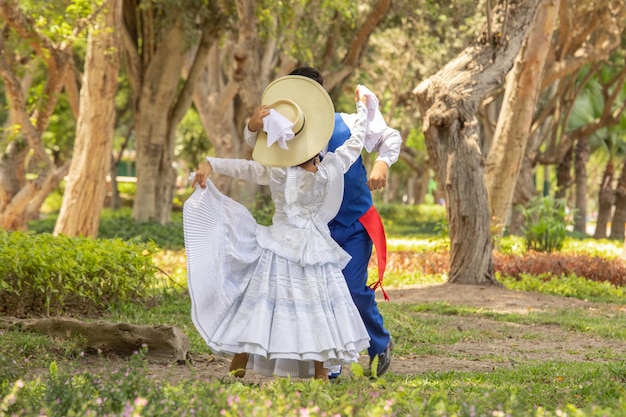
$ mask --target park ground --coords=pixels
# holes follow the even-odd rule
[[[464,332],[480,336],[469,338],[460,338],[459,342],[444,347],[445,355],[408,355],[394,354],[389,372],[398,375],[417,375],[432,372],[458,371],[463,372],[487,372],[497,369],[511,369],[522,363],[550,361],[577,362],[603,360],[598,352],[613,352],[620,357],[626,358],[626,345],[579,331],[570,331],[556,324],[524,324],[496,319],[485,315],[456,315],[450,319],[441,321],[441,331],[450,330],[443,327],[454,327],[453,331]],[[472,308],[489,313],[525,315],[531,313],[555,312],[565,309],[585,309],[603,315],[617,315],[626,313],[626,306],[589,302],[578,299],[548,295],[534,292],[516,291],[494,286],[456,285],[437,284],[403,288],[386,289],[391,301],[384,301],[378,290],[379,303],[407,303],[416,304],[437,303],[451,306]],[[175,383],[194,379],[207,380],[233,380],[228,374],[229,359],[212,355],[192,355],[189,363],[164,365],[148,364],[148,373],[154,378]],[[122,364],[123,358],[85,358],[85,365],[94,369],[117,367]],[[242,383],[269,383],[273,378],[261,376],[249,370]],[[366,368],[369,358],[362,355],[359,362]],[[416,314],[431,315],[435,314],[425,311]],[[344,374],[350,376],[351,370],[347,370]],[[396,343],[402,342],[396,338]]]

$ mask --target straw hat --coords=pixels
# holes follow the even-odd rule
[[[282,167],[295,166],[307,161],[319,153],[329,141],[334,128],[334,106],[327,92],[318,82],[304,76],[288,75],[277,79],[268,85],[262,96],[262,103],[269,106],[291,121],[294,125],[292,129],[295,135],[292,139],[286,142],[288,149],[283,149],[276,142],[267,147],[267,133],[261,129],[258,134],[256,143],[252,155],[255,160],[265,165]]]

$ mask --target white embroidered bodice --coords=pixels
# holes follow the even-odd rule
[[[257,241],[262,248],[269,249],[277,254],[302,265],[335,262],[344,267],[351,257],[331,238],[328,224],[336,215],[340,207],[343,191],[343,176],[360,154],[363,147],[366,125],[366,106],[359,102],[357,106],[358,119],[352,130],[350,139],[332,153],[326,154],[318,166],[318,170],[314,173],[299,167],[268,167],[251,160],[233,159],[207,158],[216,173],[254,182],[261,185],[269,185],[275,210],[271,226],[257,225]]]

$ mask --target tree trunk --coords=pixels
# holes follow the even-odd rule
[[[609,160],[605,169],[602,182],[599,193],[598,213],[597,218],[596,229],[593,237],[596,239],[603,239],[607,237],[607,227],[609,220],[611,217],[611,212],[615,198],[612,186],[614,173],[614,166],[612,160]]]
[[[589,157],[589,147],[586,138],[579,138],[576,145],[575,166],[576,178],[575,176],[576,186],[576,201],[574,217],[574,231],[578,232],[582,234],[586,234],[587,200],[587,170],[586,168]]]
[[[611,224],[610,239],[624,240],[625,234],[626,210],[626,163],[622,165],[621,172],[615,192],[615,208]]]
[[[135,200],[133,207],[133,216],[136,221],[141,222],[153,220],[158,221],[159,205],[166,204],[171,205],[171,201],[164,201],[158,190],[161,185],[170,181],[174,174],[171,164],[166,166],[168,158],[165,154],[168,133],[170,129],[169,120],[169,115],[176,97],[183,66],[184,53],[184,31],[179,23],[175,23],[169,28],[158,48],[153,54],[145,67],[141,85],[140,94],[136,99],[134,126],[137,155],[136,161],[137,177],[137,184]]]
[[[567,191],[573,183],[572,174],[571,176],[573,158],[574,156],[574,150],[572,146],[565,154],[560,162],[557,166],[556,171],[556,177],[557,181],[555,195],[555,199],[563,199],[567,197]]]
[[[123,323],[93,322],[85,322],[70,318],[56,317],[49,318],[18,320],[12,323],[16,327],[24,331],[29,331],[47,335],[57,338],[63,338],[80,336],[85,344],[85,349],[89,351],[107,354],[112,353],[127,356],[139,351],[143,347],[147,347],[147,358],[153,362],[166,364],[186,361],[189,352],[190,342],[185,333],[177,327],[165,325],[146,326]]]
[[[485,180],[493,226],[497,231],[503,231],[505,225],[509,223],[509,217],[515,188],[524,156],[540,88],[544,68],[559,7],[559,0],[545,0],[539,5],[537,17],[511,72],[508,76],[502,108],[493,138],[494,142],[488,155],[485,171]]]
[[[69,179],[63,195],[63,201],[54,231],[54,235],[63,234],[69,236],[97,237],[100,215],[104,202],[106,191],[106,178],[111,165],[109,157],[112,147],[115,119],[115,97],[117,90],[117,77],[120,63],[118,50],[120,45],[119,32],[121,25],[121,10],[122,0],[111,0],[100,22],[95,25],[89,34],[85,64],[84,79],[81,90],[79,106],[80,110],[78,118],[74,151],[69,173]]]
[[[133,218],[139,222],[153,220],[163,224],[170,222],[172,203],[177,173],[173,166],[176,128],[190,106],[192,94],[201,71],[206,62],[206,56],[211,45],[218,37],[225,21],[222,11],[211,3],[208,10],[184,10],[180,7],[167,7],[167,17],[163,12],[164,5],[157,2],[123,1],[124,24],[122,33],[124,57],[133,97],[135,147],[136,151],[137,186],[133,210]],[[192,24],[185,16],[197,12],[196,21]],[[186,67],[186,57],[190,62]],[[183,70],[187,71],[186,79]]]
[[[108,207],[114,210],[118,210],[121,206],[121,199],[118,187],[117,176],[117,172],[118,162],[115,157],[111,157],[110,171],[111,183],[110,181],[111,193],[108,203]],[[105,197],[105,206],[107,203],[107,201]]]
[[[445,193],[450,235],[450,260],[449,283],[496,284],[493,262],[489,206],[483,173],[483,161],[478,142],[476,112],[482,100],[500,86],[518,54],[535,17],[540,0],[524,0],[507,6],[500,4],[490,18],[493,23],[509,22],[510,26],[493,28],[493,34],[506,32],[506,46],[501,47],[496,44],[497,38],[488,37],[492,32],[483,33],[484,37],[471,45],[435,75],[425,80],[414,89],[419,105],[428,153],[435,166],[439,184]]]
[[[517,206],[526,207],[531,200],[538,195],[533,176],[533,169],[531,160],[526,156],[522,162],[522,168],[520,171],[513,198],[513,205],[511,213],[511,220],[508,227],[508,233],[515,235],[523,235],[524,219],[524,215],[517,209]]]

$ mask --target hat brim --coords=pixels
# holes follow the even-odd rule
[[[327,144],[332,134],[334,127],[334,106],[330,97],[324,88],[318,82],[303,76],[291,75],[277,79],[268,85],[263,94],[262,104],[269,105],[280,99],[289,99],[298,104],[304,114],[304,125],[301,131],[292,139],[287,142],[288,149],[281,148],[276,142],[267,147],[267,134],[263,130],[259,131],[252,156],[258,162],[265,165],[281,167],[296,166],[305,162],[317,155]]]

